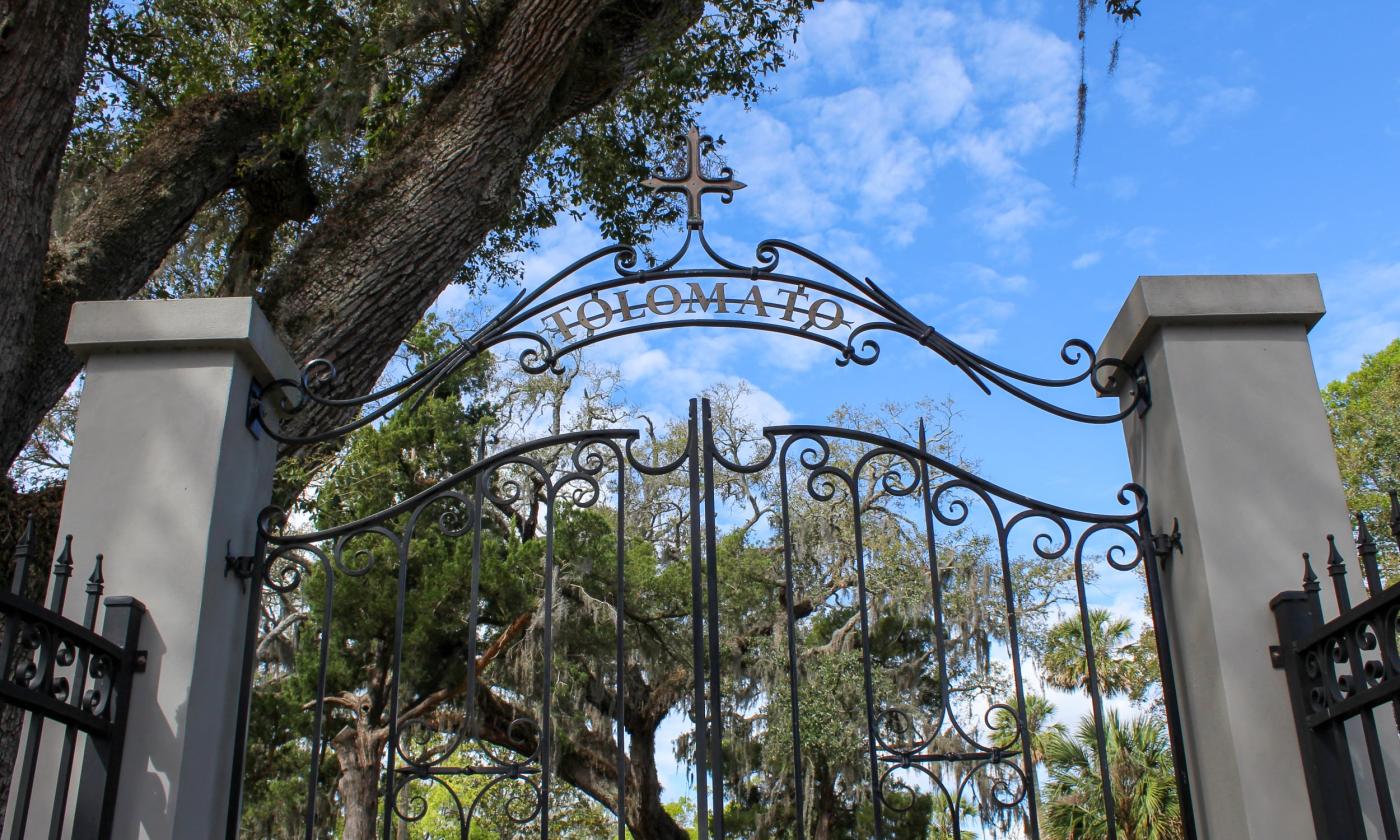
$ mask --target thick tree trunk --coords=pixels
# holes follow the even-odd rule
[[[0,137],[4,148],[0,155],[0,281],[4,304],[0,309],[0,386],[0,408],[26,398],[43,406],[33,418],[12,418],[0,410],[0,440],[18,435],[23,440],[62,393],[28,396],[25,351],[33,343],[40,286],[51,232],[51,216],[75,101],[83,73],[89,18],[89,0],[0,0]],[[6,467],[13,460],[12,447],[0,445]]]
[[[334,361],[341,375],[337,394],[363,393],[375,382],[399,343],[518,198],[526,161],[550,130],[610,97],[634,76],[641,57],[676,40],[698,17],[704,5],[696,0],[657,3],[653,0],[523,0],[506,15],[495,41],[479,62],[448,86],[398,150],[371,168],[303,241],[287,265],[271,279],[265,304],[273,321],[300,362],[322,357]],[[302,432],[344,420],[345,414],[316,407],[297,417],[291,431]]]
[[[626,723],[631,745],[625,770],[628,782],[625,815],[626,825],[636,840],[688,840],[689,834],[665,811],[655,758],[655,734],[664,715],[664,708],[661,714],[641,718],[632,713]],[[617,812],[616,744],[606,734],[578,728],[560,734],[556,747],[560,752],[558,758],[558,777],[577,788],[613,812]],[[512,732],[511,723],[530,716],[502,700],[486,687],[478,694],[483,740],[522,754],[532,754],[538,744],[530,735],[518,741],[519,730]],[[638,708],[647,705],[640,697]]]
[[[264,307],[299,359],[332,358],[343,373],[343,393],[367,389],[378,377],[401,339],[517,201],[526,162],[548,132],[605,101],[632,81],[646,58],[671,44],[700,18],[702,0],[520,0],[488,28],[490,38],[453,77],[426,96],[423,111],[397,151],[377,160],[324,216],[286,264],[266,280]],[[245,105],[231,106],[253,94],[219,95],[207,130],[187,125],[190,142],[153,155],[160,128],[102,193],[113,218],[89,209],[63,242],[46,245],[52,189],[73,103],[74,78],[68,98],[43,112],[62,123],[40,144],[38,132],[0,126],[0,136],[37,138],[25,148],[48,149],[47,194],[25,201],[17,219],[31,225],[25,271],[6,273],[29,284],[7,302],[0,338],[0,458],[8,467],[35,426],[68,385],[78,366],[62,345],[68,308],[74,300],[125,298],[139,291],[202,205],[226,188],[246,143],[275,128],[269,112],[247,123]],[[59,18],[62,10],[86,11],[86,0],[28,0],[26,14]],[[317,408],[300,416],[292,432],[340,423],[345,413]],[[1,95],[30,97],[34,82],[4,86],[7,75],[0,66],[0,107],[14,109]],[[64,59],[81,73],[81,43],[64,40]],[[47,254],[50,268],[42,288],[38,277]],[[6,201],[22,193],[6,185]]]
[[[75,300],[125,299],[137,293],[184,234],[192,218],[205,203],[227,190],[236,178],[240,162],[260,152],[261,137],[278,128],[277,113],[254,92],[203,97],[179,107],[152,130],[138,153],[105,183],[62,238],[50,243],[42,279],[33,292],[29,340],[15,356],[20,378],[6,382],[0,375],[0,457],[6,465],[13,461],[34,428],[82,368],[64,344],[69,312]]]
[[[345,840],[375,840],[377,819],[380,770],[388,731],[381,727],[371,727],[364,713],[356,710],[354,724],[346,727],[331,740],[340,769],[337,791],[344,820],[340,836]]]
[[[637,731],[630,732],[631,738],[629,783],[631,787],[627,795],[626,822],[632,836],[638,840],[688,840],[690,834],[678,825],[664,807],[660,782],[656,764],[656,730],[659,725],[658,720],[655,725],[646,726]]]
[[[812,834],[813,840],[833,840],[835,829],[835,819],[837,807],[833,778],[825,762],[817,762],[814,767],[817,796],[817,800],[813,807],[816,819]]]

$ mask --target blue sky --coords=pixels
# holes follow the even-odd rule
[[[725,100],[705,104],[702,129],[727,141],[721,152],[747,186],[728,207],[707,198],[707,229],[729,258],[748,262],[759,239],[782,236],[824,253],[858,276],[870,276],[933,326],[997,361],[1032,373],[1059,374],[1061,344],[1076,336],[1097,345],[1139,274],[1316,273],[1330,312],[1311,335],[1320,382],[1343,376],[1400,334],[1400,155],[1400,6],[1378,3],[1345,15],[1324,4],[1144,2],[1144,20],[1126,29],[1117,74],[1104,73],[1115,28],[1097,11],[1090,21],[1088,126],[1078,183],[1070,182],[1078,73],[1074,4],[1024,2],[906,3],[831,0],[812,11],[788,67],[772,79],[775,90],[750,111]],[[1083,426],[1056,419],[1003,395],[985,396],[942,360],[898,337],[884,338],[881,361],[869,368],[835,366],[829,351],[798,341],[716,330],[661,333],[601,344],[589,357],[622,369],[629,398],[655,415],[681,415],[688,398],[716,382],[745,380],[755,388],[752,415],[768,422],[820,422],[836,404],[954,398],[966,451],[986,478],[1029,495],[1079,509],[1115,512],[1114,493],[1130,477],[1118,426]],[[601,243],[594,224],[565,219],[525,258],[527,282],[536,283]],[[1129,576],[1104,576],[1090,599],[1132,613],[1138,602]],[[1107,409],[1082,391],[1068,402],[1081,409]],[[464,305],[460,289],[440,301],[446,309]],[[662,254],[680,239],[675,231],[659,236]],[[1070,719],[1084,705],[1060,698]]]
[[[1143,21],[1127,28],[1116,75],[1104,73],[1115,27],[1098,11],[1089,30],[1090,109],[1079,183],[1070,182],[1077,62],[1073,4],[1023,2],[907,3],[835,0],[817,5],[803,30],[790,65],[772,78],[774,92],[749,111],[730,101],[707,102],[701,128],[724,139],[723,155],[747,186],[728,207],[707,198],[707,229],[734,259],[748,259],[759,239],[782,236],[820,251],[858,275],[872,277],[935,327],[991,358],[1031,372],[1060,373],[1059,346],[1073,336],[1097,344],[1139,274],[1317,272],[1330,312],[1312,335],[1320,380],[1341,377],[1400,333],[1400,232],[1396,224],[1400,121],[1400,6],[1369,6],[1364,20],[1316,5],[1146,3]],[[660,414],[681,414],[687,398],[715,381],[745,379],[759,389],[753,412],[770,421],[820,421],[838,401],[873,404],[892,399],[953,396],[967,448],[988,477],[1033,495],[1084,508],[1109,509],[1127,470],[1117,427],[1077,427],[1001,396],[985,397],[941,360],[895,337],[882,341],[885,353],[874,368],[840,368],[817,346],[718,331],[691,331],[603,344],[592,358],[623,367],[630,398]],[[525,259],[527,282],[536,282],[601,243],[595,224],[563,219]],[[678,234],[663,231],[657,248],[664,253]],[[441,302],[449,308],[464,303],[455,289]]]

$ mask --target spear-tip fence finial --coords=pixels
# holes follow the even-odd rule
[[[103,574],[103,569],[104,555],[100,553],[96,555],[93,570],[88,580],[87,591],[90,592],[96,591],[100,593],[105,582]]]
[[[1356,522],[1355,542],[1363,573],[1368,590],[1372,594],[1378,594],[1382,588],[1378,560],[1378,546],[1367,525],[1365,516],[1363,512],[1357,511],[1354,515]]]
[[[65,536],[63,548],[55,559],[52,575],[56,577],[64,577],[71,576],[73,567],[72,552],[72,548],[73,536],[70,534]]]
[[[1311,565],[1309,552],[1303,552],[1302,557],[1304,564],[1303,589],[1310,592],[1315,592],[1320,590],[1320,586],[1319,579]]]

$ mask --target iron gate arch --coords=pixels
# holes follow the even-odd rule
[[[490,452],[483,441],[473,465],[374,515],[316,532],[294,533],[280,510],[270,508],[259,518],[254,584],[273,594],[295,593],[314,582],[322,618],[309,729],[299,734],[311,754],[303,805],[304,837],[316,836],[325,815],[320,776],[327,742],[328,706],[349,702],[327,696],[328,674],[337,586],[392,570],[395,604],[385,741],[372,769],[378,802],[373,831],[384,838],[427,815],[426,786],[442,789],[465,838],[486,792],[512,790],[503,807],[517,834],[547,837],[565,742],[556,730],[561,576],[573,572],[556,554],[558,518],[579,510],[612,511],[612,685],[595,684],[612,743],[611,787],[587,791],[614,812],[616,837],[651,837],[633,819],[637,786],[629,748],[638,737],[628,726],[629,632],[627,579],[629,488],[650,480],[683,478],[680,532],[668,549],[688,575],[688,687],[671,706],[692,721],[685,749],[695,777],[695,829],[701,838],[723,838],[735,780],[735,743],[724,734],[739,709],[725,691],[725,622],[717,476],[778,473],[777,514],[768,537],[781,566],[775,632],[783,630],[782,676],[759,692],[770,702],[785,692],[794,837],[804,838],[810,767],[804,766],[802,627],[795,570],[801,563],[788,513],[795,502],[850,506],[848,563],[856,577],[851,603],[839,604],[859,629],[858,720],[872,836],[881,838],[920,792],[941,797],[956,838],[969,792],[986,816],[1019,812],[1030,837],[1038,836],[1037,777],[1030,745],[1013,576],[1014,538],[1029,531],[1028,552],[1069,569],[1082,630],[1109,838],[1117,836],[1105,746],[1105,718],[1086,592],[1086,559],[1100,553],[1114,570],[1145,573],[1152,605],[1185,831],[1193,833],[1152,537],[1142,488],[1127,484],[1117,493],[1120,513],[1096,514],[1059,507],[1008,490],[932,453],[922,438],[916,444],[857,429],[793,424],[763,429],[766,448],[739,459],[719,450],[708,401],[692,401],[682,454],[653,463],[638,455],[638,429],[565,433]],[[280,381],[250,402],[250,413],[269,435],[292,446],[334,440],[425,398],[445,377],[494,347],[524,343],[517,362],[529,375],[558,371],[570,353],[609,338],[672,327],[725,327],[781,333],[832,347],[838,365],[872,365],[880,355],[873,331],[902,334],[944,358],[988,392],[994,387],[1063,418],[1088,423],[1114,423],[1146,404],[1147,384],[1116,359],[1099,359],[1083,340],[1065,342],[1060,358],[1078,369],[1068,377],[1032,377],[974,354],[921,321],[869,279],[859,279],[814,252],[777,239],[760,243],[753,266],[726,260],[706,241],[698,197],[742,187],[726,169],[718,180],[698,175],[701,138],[692,131],[689,158],[691,212],[684,242],[674,256],[639,269],[636,249],[613,245],[590,254],[515,300],[455,349],[400,382],[358,397],[337,395],[335,365],[321,358],[308,363],[299,381]],[[887,699],[871,635],[885,594],[870,573],[895,564],[864,543],[862,492],[868,487],[919,511],[933,657],[921,704]],[[429,719],[401,696],[407,596],[414,588],[412,543],[430,528],[470,550],[470,592],[464,630],[464,681],[448,714]],[[1012,695],[957,706],[955,676],[949,669],[945,593],[957,578],[940,565],[939,534],[971,523],[976,509],[984,519],[998,570]],[[488,515],[524,505],[543,529],[538,612],[507,641],[538,653],[530,678],[494,696],[477,675],[508,629],[480,639],[482,554]],[[1100,395],[1127,393],[1118,410],[1099,415],[1065,409],[1033,392],[1087,383]],[[250,611],[242,715],[249,712],[258,618],[256,597]],[[777,270],[784,253],[825,271],[825,280]],[[361,414],[323,432],[297,420],[300,414],[324,421],[352,412]],[[703,268],[679,267],[693,242],[713,261]],[[466,800],[448,779],[482,779]],[[229,835],[237,833],[241,795],[233,792]],[[612,273],[590,283],[583,273],[601,264]],[[273,406],[290,421],[281,427],[266,415]],[[380,553],[356,545],[367,538],[380,541]]]

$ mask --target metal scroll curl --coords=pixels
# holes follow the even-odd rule
[[[702,227],[688,229],[677,251],[668,258],[644,263],[635,246],[609,245],[586,255],[531,290],[526,289],[451,351],[409,376],[363,395],[346,395],[337,386],[341,374],[329,358],[311,359],[297,379],[277,379],[252,400],[250,412],[273,438],[285,444],[305,445],[336,439],[372,423],[413,399],[416,406],[445,378],[482,353],[501,345],[524,344],[515,358],[522,371],[532,375],[562,372],[570,354],[609,339],[655,331],[694,327],[751,330],[794,337],[829,347],[838,366],[869,366],[880,360],[881,348],[876,333],[899,334],[943,358],[989,395],[994,388],[1055,416],[1082,423],[1115,423],[1133,412],[1146,397],[1139,377],[1119,358],[1099,358],[1092,346],[1079,338],[1064,342],[1058,357],[1071,371],[1062,377],[1027,374],[979,355],[916,316],[872,279],[858,277],[815,251],[782,239],[761,240],[749,265],[727,258],[714,248]],[[1097,397],[1125,395],[1119,410],[1099,415],[1070,409],[1043,395],[1087,383]],[[297,434],[282,430],[270,415],[292,420],[312,407],[356,414],[355,419],[332,428]],[[707,261],[700,266],[681,265],[696,243]],[[817,268],[817,272],[785,269],[785,256]],[[602,270],[602,279],[588,279],[585,274]]]
[[[954,826],[973,803],[991,821],[1019,812],[1033,828],[1038,819],[1026,689],[1022,679],[1016,599],[1010,587],[1012,539],[1042,560],[1073,562],[1073,583],[1081,620],[1089,620],[1084,565],[1091,552],[1116,570],[1134,570],[1146,556],[1140,529],[1146,498],[1137,485],[1124,485],[1116,499],[1128,510],[1114,514],[1089,513],[1056,506],[1010,492],[929,453],[924,442],[918,448],[865,431],[814,426],[786,426],[764,430],[778,456],[784,516],[790,488],[813,501],[844,506],[852,565],[860,581],[849,606],[862,618],[860,649],[863,658],[868,732],[867,747],[878,824],[881,810],[893,815],[908,810],[916,793],[933,792]],[[889,499],[907,498],[923,508],[937,654],[930,674],[905,678],[929,683],[930,691],[901,700],[880,695],[872,675],[871,640],[864,628],[864,614],[877,614],[861,536],[871,511],[863,503],[864,496],[877,491]],[[960,678],[945,654],[948,631],[944,626],[943,605],[947,570],[942,570],[934,535],[938,525],[955,530],[972,525],[975,515],[987,524],[991,541],[989,561],[998,566],[1006,617],[1005,638],[1011,678],[1010,695],[1004,699],[969,703]],[[1102,750],[1106,722],[1091,635],[1085,631],[1096,736]],[[796,686],[797,651],[789,647],[790,670]],[[784,598],[794,601],[789,568]],[[802,766],[801,748],[794,745],[793,766]],[[765,453],[757,461],[765,466],[773,456]],[[793,700],[794,728],[800,701]],[[911,691],[910,683],[895,693]],[[785,557],[794,553],[788,542]]]

